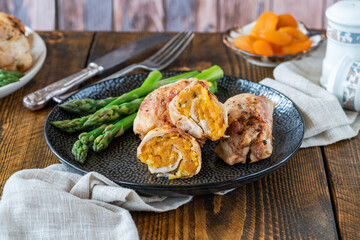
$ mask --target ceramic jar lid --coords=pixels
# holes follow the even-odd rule
[[[329,7],[326,11],[326,16],[328,20],[337,24],[352,26],[359,26],[360,28],[360,1],[356,1],[352,0],[350,1],[340,1],[336,3]]]

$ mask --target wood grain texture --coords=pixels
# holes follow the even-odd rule
[[[320,148],[301,149],[279,170],[261,180],[239,188],[224,196],[211,195],[196,197],[189,203],[176,210],[160,214],[148,212],[133,212],[132,215],[137,225],[141,239],[336,239],[340,237],[346,239],[358,239],[357,226],[360,219],[358,194],[360,183],[359,171],[360,138],[344,141],[324,148],[330,186],[330,192],[327,184],[326,173]],[[58,161],[46,145],[43,133],[43,125],[52,105],[43,110],[35,112],[27,111],[22,105],[22,98],[27,94],[83,68],[89,55],[88,62],[111,50],[129,43],[151,33],[110,33],[104,32],[95,34],[80,32],[47,32],[41,34],[47,44],[48,54],[43,68],[27,85],[9,96],[0,100],[0,193],[6,180],[16,171],[29,168],[43,168]],[[198,33],[190,45],[167,70],[201,70],[215,64],[221,66],[225,73],[257,82],[266,77],[272,77],[272,69],[251,65],[227,49],[221,42],[221,34]],[[340,236],[337,234],[331,202],[332,195],[339,226]],[[149,52],[130,61],[134,62],[151,54]]]
[[[200,32],[210,32],[223,31],[233,26],[244,25],[254,20],[264,11],[271,10],[277,13],[290,13],[307,24],[311,28],[322,28],[326,26],[325,15],[325,9],[338,0],[329,0],[317,1],[307,0],[303,1],[289,0],[130,0],[111,0],[101,1],[101,5],[98,0],[75,0],[71,1],[61,0],[2,0],[0,4],[0,10],[10,13],[21,19],[25,24],[37,30],[53,30],[58,26],[59,30],[116,31],[148,31],[152,32],[165,31],[183,31],[188,30]]]
[[[318,13],[324,13],[324,8],[323,1],[302,0],[300,5],[298,0],[273,0],[273,11],[277,14],[287,13],[291,14],[298,20],[302,21],[307,27],[312,28],[323,28],[323,14]]]
[[[196,31],[199,32],[216,32],[218,28],[218,21],[217,21],[219,16],[217,14],[217,0],[199,0],[197,1],[196,12]]]
[[[324,152],[328,169],[328,173],[330,188],[334,201],[336,214],[338,219],[339,228],[342,239],[360,239],[360,233],[358,229],[358,224],[360,221],[360,200],[359,196],[360,190],[360,162],[359,158],[360,154],[360,138],[358,135],[356,138],[339,142],[339,143],[324,147]]]
[[[98,31],[109,31],[113,29],[112,22],[112,1],[101,1],[101,3],[96,0],[76,0],[70,1],[62,0],[58,0],[58,21],[60,30],[75,30]]]
[[[195,12],[196,6],[196,1],[188,0],[180,0],[182,1],[174,0],[165,0],[166,14],[166,31],[195,31],[196,16]]]
[[[13,15],[21,20],[24,25],[29,26],[34,29],[39,31],[54,30],[55,28],[55,0],[2,0],[0,3],[0,11],[3,11],[9,14]]]
[[[224,31],[232,27],[237,26],[242,26],[247,24],[253,21],[259,17],[262,12],[270,10],[271,5],[270,4],[270,0],[255,0],[257,1],[251,0],[218,0],[219,2],[218,6],[219,16],[219,31]]]
[[[321,153],[319,148],[312,148],[299,151],[283,168],[261,180],[239,188],[223,196],[211,195],[196,197],[189,203],[174,211],[159,214],[139,212],[131,213],[137,225],[141,239],[338,239],[328,191],[326,185],[326,178],[321,159]]]
[[[165,18],[165,13],[163,4],[162,0],[131,1],[121,0],[114,0],[113,5],[114,27],[115,31],[144,31],[157,32],[165,30],[164,22]]]
[[[320,148],[308,148],[300,151],[283,167],[276,172],[261,180],[240,188],[224,196],[215,196],[211,195],[196,197],[188,204],[174,211],[158,214],[141,212],[132,214],[138,228],[141,239],[291,239],[336,239],[337,235],[333,212]],[[189,47],[168,69],[176,69],[201,70],[216,63],[223,68],[226,74],[242,77],[254,81],[258,81],[265,77],[271,76],[272,69],[249,65],[244,60],[237,57],[231,52],[226,53],[219,34],[197,34]]]
[[[18,170],[32,168],[42,168],[54,163],[59,163],[58,159],[52,154],[45,141],[43,129],[46,117],[52,108],[53,104],[42,110],[36,112],[25,109],[22,104],[22,100],[24,96],[36,90],[44,87],[83,68],[85,65],[87,55],[93,35],[93,33],[46,32],[40,34],[47,46],[47,57],[42,68],[36,76],[24,87],[12,94],[0,100],[0,112],[1,116],[0,121],[0,180],[0,192],[2,192],[5,180]]]

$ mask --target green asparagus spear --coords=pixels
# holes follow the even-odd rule
[[[144,96],[143,98],[139,98],[132,101],[128,103],[123,103],[120,105],[112,105],[105,109],[99,114],[95,115],[94,114],[83,124],[84,128],[98,125],[107,121],[112,121],[118,119],[122,116],[131,114],[137,111],[139,108],[141,104],[144,99]]]
[[[0,87],[7,85],[14,82],[18,82],[21,77],[25,75],[24,74],[20,72],[12,71],[8,71],[0,70]]]
[[[103,133],[108,124],[104,124],[99,127],[89,132],[84,132],[79,135],[79,139],[77,140],[73,146],[72,151],[76,161],[83,163],[85,162],[87,154],[89,150],[89,144],[94,141],[96,137]]]
[[[80,140],[77,140],[73,146],[72,150],[72,154],[74,155],[76,161],[81,162],[79,163],[84,163],[89,150],[89,146],[87,144],[83,144]]]
[[[110,97],[105,99],[99,100],[89,99],[91,98],[83,99],[74,99],[66,103],[60,105],[60,108],[69,112],[77,114],[89,114],[94,113],[98,110],[106,106],[120,97]],[[128,98],[124,97],[122,102],[126,102],[137,97],[138,96],[142,97],[148,94],[139,94],[139,89],[141,88],[143,89],[156,83],[156,82],[161,82],[161,84],[159,83],[159,86],[164,85],[168,82],[175,82],[181,79],[191,77],[199,73],[196,71],[183,74],[170,78],[165,79],[161,81],[157,78],[147,78],[142,85],[142,86],[128,93]],[[148,75],[152,74],[152,72]],[[125,94],[121,95],[124,96]],[[147,92],[149,91],[144,91]]]
[[[88,120],[91,115],[87,115],[80,118],[77,118],[69,120],[55,121],[51,122],[52,125],[55,126],[55,127],[67,132],[75,132],[84,129],[84,123]]]
[[[112,102],[117,97],[108,97],[108,98],[97,100],[89,98],[83,99],[74,99],[70,101],[63,104],[59,105],[60,108],[68,112],[81,115],[82,114],[91,114]]]
[[[94,141],[93,147],[94,151],[98,152],[106,148],[114,138],[123,135],[126,130],[132,127],[134,119],[135,119],[137,113],[128,116],[117,122],[118,123],[108,125],[103,134],[99,135]]]
[[[160,71],[156,70],[149,73],[149,74],[141,86],[141,87],[145,87],[145,88],[161,80],[162,79],[162,75]]]
[[[96,100],[88,98],[84,99],[74,99],[66,103],[59,105],[60,108],[66,111],[76,114],[82,115],[87,114],[91,114],[95,112],[115,100],[118,97],[109,97],[105,99]],[[141,87],[150,85],[161,80],[162,76],[161,72],[157,71],[151,71],[145,80]]]
[[[118,105],[113,105],[109,107],[95,118],[88,122],[88,121],[92,115],[88,115],[80,118],[74,118],[76,119],[57,121],[51,122],[52,125],[64,131],[69,132],[74,132],[83,130],[89,127],[100,125],[105,122],[112,121],[118,119],[122,116],[131,114],[137,111],[141,104],[144,98],[141,98],[128,102]]]
[[[79,135],[79,139],[82,143],[83,144],[87,144],[94,141],[96,137],[103,133],[103,132],[108,125],[109,124],[104,124],[99,127],[89,132],[84,132]]]
[[[164,82],[163,83],[164,79],[158,83],[156,83],[153,85],[146,88],[141,87],[130,92],[122,95],[112,102],[103,108],[95,112],[87,121],[89,123],[93,121],[93,119],[97,119],[99,115],[104,115],[108,108],[112,107],[110,106],[121,104],[121,103],[129,101],[131,99],[136,98],[147,95],[149,93],[156,89],[162,85],[168,84],[174,82],[178,81],[176,80],[172,80]],[[223,76],[223,72],[221,68],[219,66],[215,65],[214,66],[206,70],[205,70],[201,73],[194,76],[194,77],[198,77],[199,75],[199,79],[206,80],[211,82],[215,82],[218,78]]]

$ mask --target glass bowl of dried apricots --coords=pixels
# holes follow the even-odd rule
[[[283,62],[291,60],[299,59],[316,49],[325,39],[325,33],[318,31],[309,31],[302,22],[295,20],[295,18],[289,14],[276,15],[274,12],[269,11],[263,13],[257,20],[243,27],[235,27],[225,32],[222,37],[224,44],[233,50],[237,54],[243,57],[253,64],[268,67],[273,67]]]

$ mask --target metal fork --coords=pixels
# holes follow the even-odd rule
[[[97,82],[102,82],[111,79],[123,76],[137,69],[143,69],[151,71],[156,70],[161,70],[165,68],[169,65],[181,54],[191,41],[195,34],[191,32],[182,32],[177,34],[167,43],[153,55],[147,59],[139,63],[132,64],[125,68]],[[75,92],[73,92],[59,96],[53,98],[54,101],[59,103]]]

